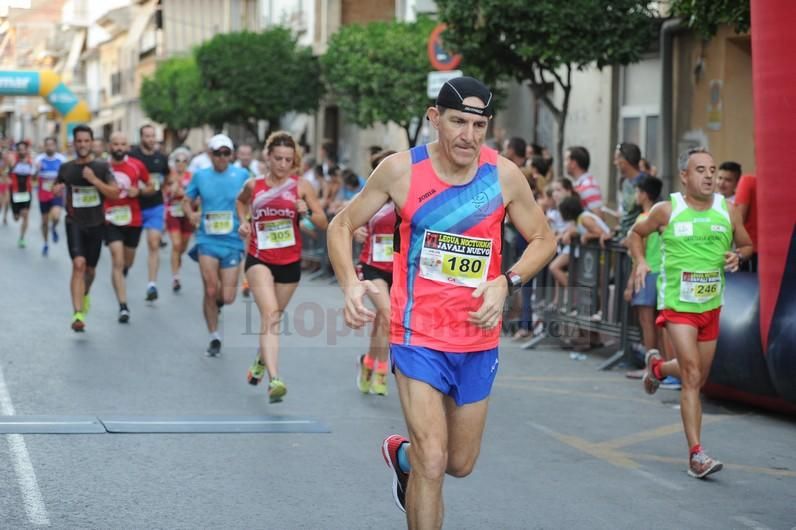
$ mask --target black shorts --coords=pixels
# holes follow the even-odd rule
[[[295,283],[299,282],[301,274],[301,262],[297,261],[291,264],[279,265],[266,263],[251,255],[247,254],[244,268],[244,272],[254,265],[264,265],[270,270],[275,282],[284,284]]]
[[[362,280],[371,280],[380,279],[385,281],[388,285],[388,289],[391,288],[393,275],[389,272],[387,272],[367,264],[361,263],[360,264],[362,272]]]
[[[66,221],[66,232],[70,258],[74,259],[78,257],[84,257],[88,267],[95,268],[99,260],[105,230],[105,226],[101,225],[90,227],[82,227],[71,221]]]
[[[108,223],[105,228],[105,239],[106,245],[118,241],[122,241],[124,246],[128,248],[137,248],[142,234],[142,227],[120,226]]]
[[[11,201],[11,209],[14,216],[19,216],[23,210],[29,210],[31,205],[31,201],[20,202],[18,203]]]

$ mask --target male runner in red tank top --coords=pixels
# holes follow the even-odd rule
[[[367,222],[388,200],[394,201],[400,221],[395,231],[391,299],[391,359],[410,439],[394,434],[383,442],[382,453],[393,474],[393,495],[399,507],[406,511],[409,528],[442,528],[442,484],[445,473],[462,478],[472,471],[479,451],[486,418],[488,398],[496,371],[501,313],[506,296],[537,273],[555,253],[555,240],[518,166],[483,145],[491,113],[492,93],[478,80],[462,76],[445,83],[427,117],[439,134],[439,141],[390,156],[378,167],[364,188],[332,222],[328,230],[329,256],[345,296],[344,311],[347,325],[358,329],[375,317],[363,304],[364,294],[375,289],[371,282],[358,280],[350,258],[352,232]],[[505,211],[529,244],[519,261],[501,276],[501,229]]]

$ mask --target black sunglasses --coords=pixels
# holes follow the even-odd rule
[[[220,157],[226,157],[231,156],[232,152],[228,149],[218,149],[220,150],[216,150],[212,151],[213,156]]]

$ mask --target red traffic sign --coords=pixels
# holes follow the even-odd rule
[[[446,24],[440,23],[434,28],[429,37],[427,47],[428,56],[432,66],[435,70],[442,71],[446,71],[455,70],[459,65],[462,58],[460,54],[454,54],[445,49],[441,36],[446,28]]]

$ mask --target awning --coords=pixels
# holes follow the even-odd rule
[[[81,55],[85,41],[86,35],[85,30],[80,29],[74,35],[63,71],[68,77],[71,77],[77,65]]]
[[[140,10],[136,11],[135,17],[128,31],[127,38],[127,45],[138,51],[139,44],[142,36],[155,11],[156,7],[155,2],[151,2],[146,5],[141,6]]]

